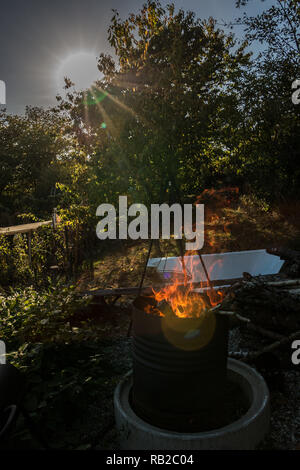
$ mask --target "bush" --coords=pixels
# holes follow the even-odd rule
[[[57,284],[52,284],[46,289],[37,291],[33,286],[22,289],[10,289],[9,295],[0,295],[0,305],[1,309],[0,324],[1,338],[11,347],[18,347],[24,343],[33,342],[59,340],[68,332],[70,332],[70,326],[68,322],[77,309],[88,302],[86,298],[79,297],[76,293],[73,285],[63,285],[59,283]]]

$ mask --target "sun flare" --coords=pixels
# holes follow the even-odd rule
[[[67,77],[75,84],[75,88],[79,91],[88,89],[95,81],[100,79],[101,75],[97,67],[97,58],[95,53],[82,51],[78,51],[69,55],[60,61],[56,74],[56,80],[59,92],[64,88],[64,78]]]

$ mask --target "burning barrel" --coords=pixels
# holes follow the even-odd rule
[[[160,316],[146,313],[148,299],[140,297],[133,303],[133,386],[131,396],[131,405],[137,415],[151,424],[164,429],[181,432],[196,432],[214,429],[222,407],[226,381],[228,337],[228,318],[210,311],[205,311],[197,318],[181,318],[175,315],[168,315]]]

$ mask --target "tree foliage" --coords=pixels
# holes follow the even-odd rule
[[[263,49],[258,55],[248,75],[248,82],[243,94],[244,106],[246,113],[247,136],[242,145],[245,165],[244,178],[248,178],[254,190],[259,191],[274,200],[299,197],[299,177],[300,173],[299,158],[299,109],[292,101],[292,84],[300,75],[299,57],[300,31],[300,19],[298,2],[282,0],[276,0],[272,6],[255,17],[249,16],[245,13],[237,22],[245,27],[246,38],[251,44],[258,40],[262,45]],[[244,5],[249,2],[238,2],[238,6]]]

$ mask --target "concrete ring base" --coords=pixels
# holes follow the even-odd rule
[[[226,449],[235,450],[248,450],[255,449],[268,431],[270,418],[269,401],[269,392],[266,384],[262,376],[249,366],[239,361],[232,359],[228,359],[228,379],[233,382],[239,384],[251,405],[246,414],[236,421],[224,427],[212,431],[196,433],[179,433],[162,429],[151,425],[137,416],[132,409],[129,403],[129,396],[132,385],[132,373],[128,373],[116,388],[114,396],[114,403],[116,423],[119,435],[120,448],[126,450],[222,450]]]

